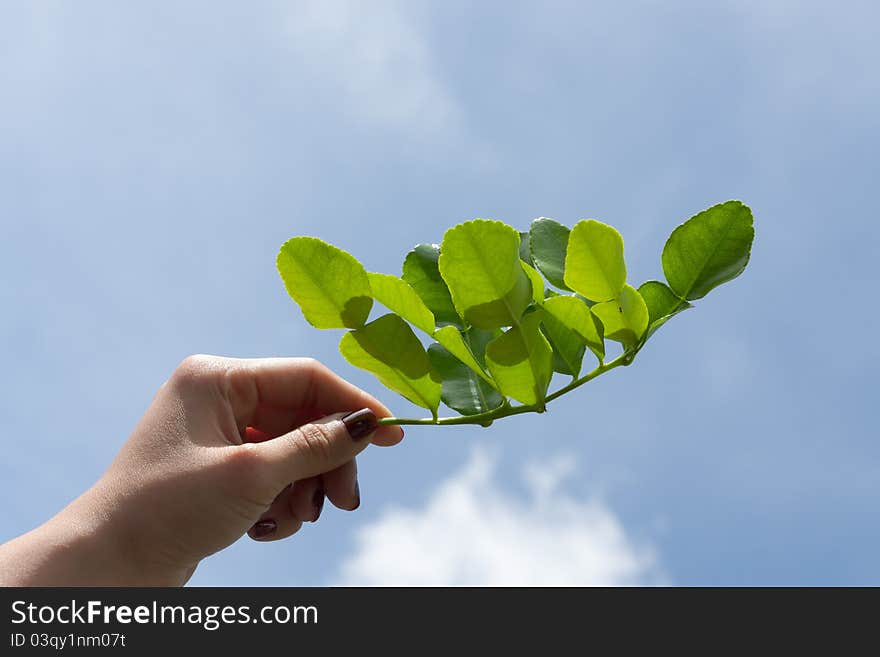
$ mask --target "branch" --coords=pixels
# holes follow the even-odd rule
[[[531,412],[544,412],[538,404],[528,405],[512,406],[505,404],[498,408],[479,414],[439,418],[423,418],[419,419],[391,417],[383,418],[378,421],[379,425],[432,425],[436,426],[455,425],[476,425],[489,426],[496,420],[506,417]],[[609,371],[621,366],[627,366],[632,362],[642,345],[639,345],[635,350],[625,352],[610,362],[601,364],[589,373],[552,393],[545,398],[544,405]]]

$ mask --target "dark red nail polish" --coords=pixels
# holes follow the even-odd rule
[[[373,433],[378,426],[377,419],[373,411],[368,408],[365,408],[343,417],[341,421],[345,424],[349,434],[353,440],[358,441],[363,439]]]
[[[354,489],[356,500],[355,505],[352,510],[359,508],[361,500],[360,493],[359,482],[356,480]]]
[[[273,533],[277,529],[277,525],[275,521],[270,519],[264,519],[254,524],[251,530],[251,534],[253,538],[263,538]]]
[[[312,522],[317,522],[321,514],[325,499],[325,494],[323,488],[319,487],[315,492],[312,499],[313,505],[316,509],[315,516]]]

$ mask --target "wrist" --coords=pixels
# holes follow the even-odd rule
[[[183,586],[195,565],[190,568],[165,558],[161,551],[144,539],[143,532],[139,530],[148,522],[143,518],[133,518],[127,511],[119,490],[102,480],[52,519],[59,522],[59,532],[76,537],[70,554],[90,580],[108,586]]]

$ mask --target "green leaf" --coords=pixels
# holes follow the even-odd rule
[[[439,258],[439,269],[450,290],[454,304],[463,318],[479,328],[489,329],[516,324],[531,300],[531,292],[529,280],[521,268],[519,255],[520,237],[516,230],[499,221],[476,219],[458,225],[448,230],[444,236]]]
[[[565,262],[568,243],[571,230],[566,226],[548,218],[541,217],[533,221],[530,228],[530,248],[532,259],[535,265],[552,285],[564,290],[569,290],[564,279]]]
[[[715,287],[737,277],[745,268],[749,260],[754,235],[753,218],[750,209],[739,201],[729,201],[704,210],[677,227],[666,242],[661,257],[664,273],[671,289],[681,298],[691,300],[702,298]]]
[[[465,342],[459,329],[453,326],[446,326],[435,331],[434,338],[458,359],[488,383],[493,386],[494,384],[490,376],[484,371],[483,367],[472,352],[471,346]],[[485,351],[485,345],[481,348]]]
[[[429,335],[433,335],[436,327],[433,315],[413,288],[405,281],[395,276],[369,272],[368,276],[373,298],[381,303],[389,309],[425,332]]]
[[[373,303],[367,273],[361,264],[350,254],[317,238],[309,237],[294,237],[283,244],[276,259],[277,269],[289,294],[300,307],[307,321],[317,328],[356,328],[362,326],[367,319]]]
[[[644,283],[637,289],[644,300],[649,314],[647,337],[651,336],[654,332],[674,315],[693,307],[690,303],[677,297],[668,286],[661,282],[652,280]]]
[[[648,327],[648,310],[644,300],[635,288],[625,284],[618,298],[614,300],[597,304],[590,309],[600,320],[604,327],[604,334],[606,338],[620,342],[626,345],[636,344]]]
[[[465,342],[469,347],[471,352],[479,364],[485,369],[485,353],[487,345],[495,338],[502,334],[502,329],[484,330],[474,327],[470,327],[463,335]]]
[[[546,316],[543,324],[544,332],[553,350],[553,370],[557,372],[575,377],[579,375],[586,350],[586,346],[573,331],[566,328],[550,317]]]
[[[535,404],[542,408],[548,385],[552,376],[553,354],[551,346],[541,331],[540,326],[544,311],[538,310],[524,316],[519,325],[509,329],[489,343],[486,349],[486,363],[494,379],[502,393],[524,404],[530,405]]]
[[[598,359],[600,363],[604,361],[605,351],[603,336],[603,326],[584,301],[577,297],[560,295],[545,300],[544,305],[545,315],[544,324],[551,334],[551,342],[556,343],[553,337],[559,335],[561,341],[570,341],[572,337],[560,335],[563,328],[572,333],[580,344],[588,346]]]
[[[463,323],[455,308],[448,288],[439,271],[438,262],[440,251],[439,245],[433,244],[420,244],[407,254],[403,264],[402,277],[416,292],[434,316],[437,323],[462,325]]]
[[[386,314],[358,329],[345,334],[340,341],[340,351],[349,363],[373,373],[383,385],[397,392],[415,404],[430,410],[435,417],[440,400],[441,385],[430,365],[425,349],[408,324],[395,314]]]
[[[637,290],[643,298],[648,309],[649,319],[649,325],[659,319],[691,307],[692,305],[678,297],[669,287],[661,282],[652,280],[644,283]]]
[[[539,272],[527,263],[521,260],[520,264],[522,268],[529,280],[531,289],[532,299],[535,303],[539,305],[543,304],[544,298],[544,292],[545,288],[544,281]]]
[[[626,282],[626,268],[623,255],[623,238],[612,226],[593,220],[585,220],[579,222],[573,227],[569,239],[564,272],[565,283],[573,290],[596,302],[611,300],[617,297]]]
[[[446,405],[464,415],[472,415],[489,411],[503,405],[504,398],[469,367],[463,363],[440,344],[434,343],[428,348],[428,357],[434,369],[442,378],[442,400]]]
[[[530,265],[534,265],[530,251],[530,238],[528,232],[519,231],[520,239],[520,259]]]

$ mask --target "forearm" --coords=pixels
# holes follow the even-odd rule
[[[113,515],[99,501],[103,495],[94,487],[41,526],[0,546],[0,586],[170,586],[183,584],[187,577],[187,573],[176,573],[141,566],[127,547],[125,536],[114,528]]]

